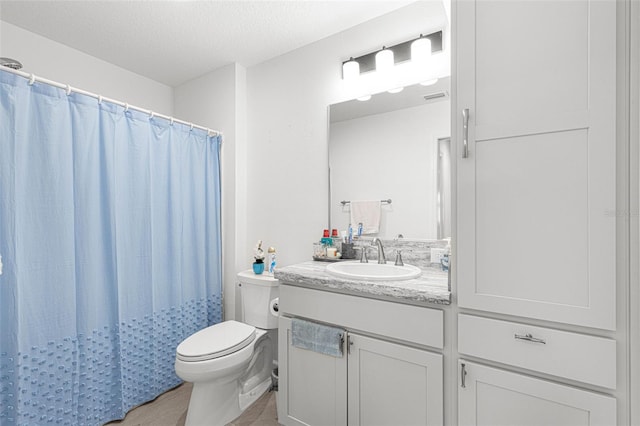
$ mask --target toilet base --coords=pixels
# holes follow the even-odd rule
[[[210,382],[194,382],[188,408],[185,426],[200,426],[209,425],[213,426],[224,425],[239,416],[242,412],[239,405],[238,394],[238,385],[235,380],[228,383]]]
[[[259,398],[272,387],[271,378],[269,378],[260,383],[252,389],[244,394],[240,394],[239,399],[239,405],[242,413]]]
[[[206,382],[198,382],[193,384],[185,426],[204,426],[202,425],[220,426],[225,425],[241,415],[244,411],[267,391],[271,388],[271,378],[260,383],[252,389],[245,393],[238,396],[238,381],[233,381],[225,384]]]

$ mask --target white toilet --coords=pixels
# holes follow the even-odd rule
[[[193,384],[185,426],[223,425],[236,418],[271,386],[271,373],[277,358],[277,329],[278,323],[277,310],[274,305],[279,294],[279,281],[268,275],[256,275],[251,271],[245,271],[238,274],[242,307],[242,322],[230,320],[208,327],[193,334],[178,345],[176,352],[175,371],[180,378]]]

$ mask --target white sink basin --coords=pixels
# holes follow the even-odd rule
[[[340,278],[358,280],[388,281],[407,280],[415,278],[421,275],[421,270],[415,266],[411,265],[397,266],[392,263],[383,264],[373,263],[361,263],[357,261],[355,262],[348,262],[334,263],[327,266],[327,273]]]

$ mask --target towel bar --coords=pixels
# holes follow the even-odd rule
[[[392,200],[390,199],[385,199],[380,201],[382,202],[380,203],[387,204],[391,204],[392,202]],[[348,200],[344,200],[339,203],[343,206],[344,206],[351,203],[352,202]]]

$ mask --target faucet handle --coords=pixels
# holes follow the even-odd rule
[[[397,249],[395,262],[395,266],[404,266],[403,260],[402,259],[401,250],[399,249]]]
[[[360,263],[368,263],[368,261],[366,253],[366,246],[363,244],[361,247],[360,259]]]

